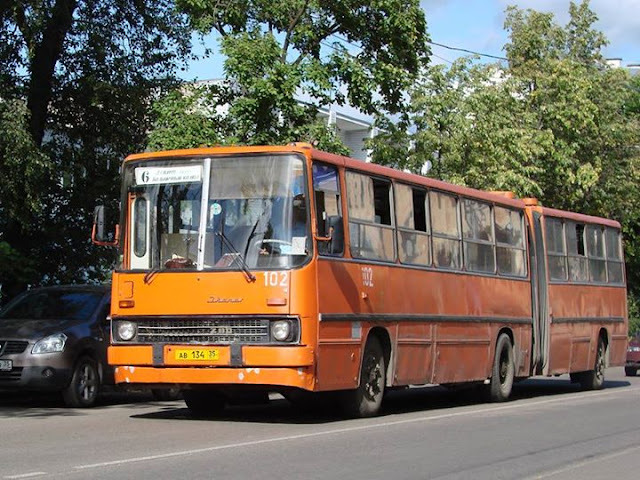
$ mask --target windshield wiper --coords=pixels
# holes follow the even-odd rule
[[[232,243],[222,231],[217,232],[216,233],[220,238],[228,249],[234,254],[234,261],[238,263],[250,282],[254,282],[256,279],[255,275],[252,273],[244,258],[244,256],[236,249]]]

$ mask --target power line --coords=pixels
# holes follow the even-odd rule
[[[428,41],[427,43],[431,45],[437,46],[451,50],[464,52],[480,56],[497,59],[502,60],[509,60],[505,57],[492,55],[474,51],[462,48],[454,47],[439,43],[438,42]]]
[[[475,55],[501,60],[508,60],[506,57],[498,56],[475,51],[463,48],[454,47],[437,42],[427,41],[428,44],[444,48],[455,51],[458,51]],[[352,47],[362,50],[363,47],[359,45],[353,43],[347,39],[336,34],[332,34],[331,36]],[[444,58],[434,54],[431,54],[434,56],[449,63],[454,63]],[[324,45],[329,47],[335,49],[335,47],[323,43]]]

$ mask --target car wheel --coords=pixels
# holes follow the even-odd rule
[[[77,408],[88,408],[94,405],[98,395],[100,384],[100,378],[96,362],[91,358],[87,356],[82,356],[76,363],[70,383],[62,392],[64,401],[67,406]]]
[[[632,367],[625,367],[625,375],[628,376],[636,376],[637,370],[636,368]]]

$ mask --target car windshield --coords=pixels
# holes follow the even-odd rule
[[[97,292],[63,291],[57,290],[34,290],[23,295],[7,306],[0,314],[0,319],[50,320],[57,319],[82,320],[87,319],[93,314],[104,294]]]
[[[289,268],[304,263],[309,253],[308,214],[303,163],[300,158],[290,155],[257,155],[251,156],[142,161],[127,165],[125,172],[125,202],[128,212],[127,245],[131,268],[144,270],[174,268],[210,269],[267,268]]]

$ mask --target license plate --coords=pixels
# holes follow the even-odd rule
[[[189,348],[187,349],[176,349],[174,353],[174,359],[177,361],[215,361],[219,360],[219,353],[220,353],[218,349],[202,348]]]
[[[12,369],[12,360],[0,360],[0,371],[11,371]]]

